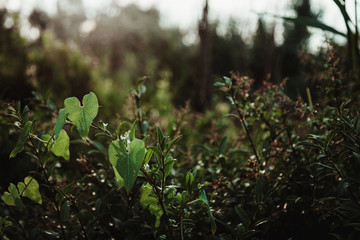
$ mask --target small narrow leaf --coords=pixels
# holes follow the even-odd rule
[[[209,214],[211,221],[211,226],[212,234],[214,235],[216,231],[217,228],[216,225],[213,215],[211,211],[209,203],[207,198],[206,195],[205,191],[202,189],[201,191],[200,189],[199,195],[199,199],[204,202],[207,206],[209,213]]]
[[[130,130],[129,137],[129,138],[131,142],[134,138],[135,140],[135,129],[137,121],[138,120],[135,120]]]
[[[65,219],[69,218],[70,214],[70,202],[68,201],[66,201],[62,204],[60,213],[61,219],[62,221],[67,220]]]
[[[162,158],[162,154],[160,150],[156,147],[152,146],[150,146],[149,149],[151,150],[157,155],[158,159],[161,159]]]
[[[172,147],[182,136],[180,135],[174,139],[172,141],[171,140],[167,146],[167,151],[170,151]]]
[[[120,139],[120,131],[123,125],[124,127],[125,123],[127,125],[129,124],[126,122],[122,122],[122,124],[121,122],[117,128],[116,135],[117,139]]]
[[[189,171],[186,176],[186,177],[185,181],[187,190],[189,194],[191,194],[193,190],[193,186],[194,178],[193,174]]]
[[[28,136],[30,135],[31,130],[32,126],[32,122],[30,121],[28,121],[24,127],[20,135],[17,143],[15,147],[10,154],[10,158],[12,158],[16,156],[18,154],[24,150],[24,145]]]
[[[224,152],[227,141],[227,136],[226,136],[220,140],[222,141],[220,142],[218,151],[219,153],[223,153]]]
[[[147,165],[149,162],[153,154],[153,150],[149,149],[148,149],[145,156],[144,163],[143,165]]]
[[[174,166],[175,160],[170,156],[168,156],[165,161],[165,167],[164,171],[165,177],[166,177],[170,174],[172,169],[173,169],[173,164]]]
[[[29,111],[30,113],[29,109],[30,108],[26,105],[23,110],[22,118],[24,123],[28,122],[29,116]]]
[[[57,139],[59,135],[61,130],[62,130],[66,120],[66,113],[64,108],[59,110],[57,122],[54,128],[55,140]]]

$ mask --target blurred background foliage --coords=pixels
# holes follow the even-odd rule
[[[70,96],[80,96],[92,89],[100,95],[106,109],[105,114],[111,115],[112,109],[120,109],[129,89],[141,76],[147,76],[148,90],[152,93],[163,92],[161,88],[168,88],[171,102],[177,106],[184,106],[185,102],[190,99],[192,108],[202,113],[206,108],[212,107],[212,86],[214,76],[228,75],[232,71],[255,78],[255,87],[259,87],[264,80],[279,83],[287,78],[287,93],[293,100],[299,96],[306,97],[305,88],[314,86],[320,79],[316,74],[317,68],[306,69],[306,60],[313,59],[321,62],[322,51],[315,53],[308,53],[308,41],[310,34],[305,25],[284,22],[283,43],[276,44],[274,38],[274,25],[263,21],[259,15],[258,26],[250,44],[245,42],[241,33],[242,28],[234,18],[230,20],[225,30],[219,31],[218,21],[209,23],[207,2],[204,6],[203,15],[198,24],[198,40],[190,44],[184,44],[184,31],[177,28],[165,28],[160,26],[160,13],[154,8],[144,10],[136,5],[120,6],[114,3],[109,7],[110,13],[98,13],[92,21],[86,17],[83,1],[58,1],[56,14],[52,16],[39,9],[34,9],[28,19],[32,27],[39,29],[40,35],[36,40],[28,40],[20,35],[18,14],[1,9],[1,50],[0,59],[2,64],[0,68],[2,89],[1,95],[3,99],[24,99],[30,96],[32,89],[44,94],[50,88],[55,100]],[[298,17],[317,18],[317,13],[312,12],[309,0],[293,1],[293,9]]]
[[[274,24],[265,22],[259,15],[256,31],[249,44],[245,42],[241,33],[243,27],[234,18],[229,21],[225,30],[219,31],[219,21],[209,22],[208,17],[208,1],[204,2],[202,16],[197,25],[198,40],[190,44],[184,44],[184,31],[177,28],[165,28],[160,26],[160,13],[154,8],[145,10],[133,4],[122,7],[114,3],[109,6],[109,12],[98,12],[92,20],[86,18],[85,7],[81,0],[73,1],[57,1],[57,13],[51,16],[41,9],[34,9],[27,19],[33,28],[37,28],[40,34],[36,39],[30,40],[20,35],[20,26],[19,13],[9,11],[5,8],[0,9],[0,97],[4,101],[19,100],[26,104],[34,91],[45,97],[45,102],[50,96],[54,104],[61,107],[64,98],[71,96],[80,98],[91,90],[95,92],[101,100],[102,108],[101,113],[105,119],[131,119],[131,109],[135,106],[128,98],[129,91],[139,79],[145,77],[147,93],[142,100],[142,105],[155,107],[146,114],[158,120],[162,117],[171,118],[174,110],[172,106],[185,107],[186,103],[191,110],[209,117],[215,115],[209,111],[213,109],[219,113],[226,111],[227,106],[222,103],[214,93],[213,86],[216,76],[223,76],[235,72],[255,79],[253,90],[259,88],[264,81],[280,84],[286,78],[285,91],[292,100],[301,97],[307,102],[305,88],[310,88],[315,102],[317,98],[317,86],[323,77],[321,73],[325,62],[325,49],[315,53],[308,52],[308,41],[310,34],[305,25],[284,21],[283,44],[276,44],[274,38]],[[298,17],[304,16],[316,19],[317,13],[312,12],[309,0],[298,0],[292,2],[292,8]],[[0,145],[4,152],[1,159],[6,159],[10,144],[3,140]],[[204,121],[203,132],[212,125],[209,121]],[[119,113],[123,113],[115,118],[112,116]],[[197,135],[202,136],[201,130]],[[8,179],[3,180],[7,185]]]

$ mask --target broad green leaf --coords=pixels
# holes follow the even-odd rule
[[[211,221],[211,226],[212,234],[214,235],[217,229],[215,221],[212,213],[210,207],[205,191],[202,189],[201,191],[200,189],[199,195],[199,199],[202,201],[206,204],[208,208],[209,214]]]
[[[109,158],[111,163],[115,168],[123,179],[124,181],[124,185],[127,191],[131,189],[134,183],[140,169],[143,163],[145,155],[145,145],[143,141],[138,139],[134,139],[130,144],[128,150],[122,141],[118,140],[113,141],[110,145],[108,150],[109,154]]]
[[[5,204],[9,205],[10,206],[15,206],[23,208],[25,208],[25,206],[22,202],[19,195],[19,191],[18,190],[14,184],[10,183],[10,185],[8,189],[8,192],[5,192],[1,197]]]
[[[64,108],[59,110],[57,122],[54,128],[55,135],[55,139],[56,141],[59,136],[61,130],[62,130],[66,120],[66,113]]]
[[[46,145],[55,155],[59,157],[63,157],[65,160],[69,160],[70,156],[69,147],[70,141],[69,137],[66,132],[66,131],[62,129],[60,132],[58,139],[54,142],[50,135],[46,134],[42,136],[42,139],[48,142],[49,143],[45,143],[45,147]]]
[[[24,182],[19,182],[17,186],[20,194],[23,196],[28,198],[39,204],[42,204],[42,199],[41,195],[39,191],[39,185],[37,181],[32,177],[29,177],[29,176],[24,179]]]
[[[88,135],[90,126],[92,122],[97,115],[98,111],[98,100],[96,96],[93,92],[91,92],[84,96],[82,101],[83,105],[81,107],[80,101],[75,97],[68,98],[64,100],[65,110],[68,118],[73,122],[82,138],[86,138]]]
[[[122,188],[124,185],[124,180],[120,175],[118,171],[117,171],[115,166],[113,165],[112,164],[113,168],[117,182],[119,186],[119,188]]]
[[[28,121],[24,127],[20,135],[17,143],[15,147],[10,154],[10,158],[12,158],[16,156],[18,154],[24,150],[24,145],[28,136],[30,135],[31,130],[32,126],[32,122],[30,121]]]
[[[152,193],[152,189],[149,183],[145,183],[141,188],[141,195],[140,202],[143,208],[145,209],[149,208],[148,209],[152,215],[153,214],[156,218],[155,226],[157,229],[160,225],[160,220],[163,213],[162,209],[158,202],[158,199],[149,195]]]

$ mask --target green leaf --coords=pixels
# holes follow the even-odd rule
[[[248,225],[250,221],[250,219],[248,215],[244,209],[240,206],[237,206],[233,209],[235,209],[235,211],[240,218],[242,222],[246,228],[247,230],[248,226]]]
[[[134,183],[140,169],[143,163],[145,155],[145,145],[143,141],[138,139],[134,139],[130,144],[128,150],[122,141],[118,140],[113,141],[110,145],[108,150],[109,154],[109,158],[111,163],[115,168],[123,179],[124,181],[124,185],[127,191],[131,189]]]
[[[0,234],[2,234],[7,227],[12,225],[12,222],[8,220],[7,221],[7,217],[4,218],[0,217]]]
[[[160,151],[157,147],[151,146],[150,145],[149,150],[152,150],[157,155],[158,159],[161,159],[162,158],[162,154],[161,149]]]
[[[18,154],[24,150],[24,145],[28,136],[30,135],[31,130],[32,126],[32,122],[30,121],[28,121],[24,127],[20,135],[17,143],[15,147],[10,154],[10,158],[12,158],[16,156]]]
[[[157,141],[160,145],[161,146],[161,150],[163,150],[163,142],[164,136],[161,130],[160,126],[157,126]]]
[[[116,135],[117,139],[120,139],[120,131],[123,125],[126,125],[124,124],[128,125],[128,123],[126,122],[122,122],[122,124],[121,122],[117,128]]]
[[[231,78],[224,76],[223,78],[226,84],[231,86],[232,81]]]
[[[216,228],[216,223],[215,223],[213,215],[211,211],[209,203],[207,198],[206,195],[205,191],[202,189],[201,191],[200,189],[199,195],[199,199],[204,202],[207,206],[208,208],[209,214],[211,221],[211,226],[212,234],[214,235],[216,231],[217,227]]]
[[[103,154],[106,155],[106,150],[104,146],[99,142],[95,141],[90,142]]]
[[[167,152],[169,152],[174,144],[183,136],[180,135],[174,139],[172,141],[171,140],[167,146]]]
[[[29,112],[29,107],[26,105],[23,110],[22,118],[24,123],[28,122],[29,116],[30,110]]]
[[[146,92],[146,86],[142,85],[139,87],[139,97],[142,97],[140,96]]]
[[[193,190],[193,186],[194,178],[193,174],[189,171],[186,176],[186,177],[185,181],[187,190],[189,194],[191,194]]]
[[[45,143],[45,147],[46,145],[55,155],[59,157],[63,157],[65,160],[69,160],[70,158],[69,146],[70,142],[69,136],[67,135],[66,131],[62,129],[59,134],[58,139],[54,142],[50,135],[46,134],[42,136],[42,139],[48,142],[49,143]]]
[[[57,122],[54,128],[55,139],[56,141],[59,136],[60,132],[63,128],[64,125],[66,121],[66,116],[67,118],[66,113],[64,108],[59,110]]]
[[[215,82],[213,86],[215,87],[226,86],[225,83],[217,82]]]
[[[222,138],[220,143],[218,151],[219,153],[223,153],[224,152],[227,141],[227,136],[223,137],[225,138]]]
[[[135,129],[137,121],[138,120],[135,120],[130,130],[129,137],[129,138],[131,142],[134,138],[135,140]]]
[[[141,194],[140,203],[144,209],[148,209],[152,215],[153,214],[156,217],[155,226],[157,229],[160,225],[160,221],[162,214],[163,216],[163,211],[160,205],[159,204],[158,199],[150,195],[153,192],[151,187],[149,183],[145,183],[147,184],[142,185],[141,190]]]
[[[349,183],[343,179],[339,182],[338,189],[338,196],[340,196],[345,192],[346,188],[350,187],[349,186]]]
[[[149,123],[147,121],[143,121],[142,124],[143,133],[141,134],[145,135],[149,126]]]
[[[153,150],[149,149],[148,149],[146,153],[143,165],[147,165],[149,162],[153,154]]]
[[[21,208],[25,208],[25,206],[21,200],[20,197],[19,192],[17,188],[14,184],[10,183],[10,185],[8,189],[8,192],[6,192],[2,195],[2,199],[5,203],[6,204],[10,206],[16,206]]]
[[[41,195],[39,191],[39,185],[37,181],[32,177],[29,177],[29,176],[24,179],[24,184],[23,182],[19,182],[17,186],[21,196],[27,197],[28,198],[39,204],[42,204],[42,199]]]
[[[124,187],[124,180],[120,175],[118,171],[117,171],[115,166],[113,165],[112,164],[114,172],[116,180],[117,180],[117,183],[119,187],[120,188]]]
[[[82,138],[86,138],[88,135],[90,126],[92,122],[97,115],[98,111],[98,100],[96,96],[93,92],[91,92],[84,96],[82,102],[83,106],[80,105],[80,101],[75,97],[68,98],[64,100],[65,110],[68,118],[73,122]]]
[[[169,174],[170,174],[172,169],[173,169],[173,164],[174,166],[175,160],[170,156],[168,156],[165,161],[165,168],[164,173],[166,178]]]

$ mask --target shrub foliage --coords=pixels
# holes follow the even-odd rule
[[[283,93],[283,85],[266,84],[254,92],[251,79],[234,74],[230,77],[222,77],[215,85],[219,91],[219,96],[227,99],[230,105],[219,111],[210,112],[200,116],[195,115],[185,109],[175,112],[173,117],[164,117],[154,114],[155,108],[143,108],[141,100],[147,89],[142,82],[130,92],[135,101],[134,119],[118,121],[116,125],[106,124],[98,115],[101,106],[95,93],[91,92],[83,97],[82,102],[74,96],[64,100],[64,108],[57,110],[52,102],[35,93],[35,99],[24,107],[17,103],[9,103],[2,108],[1,123],[6,129],[7,136],[18,136],[9,155],[9,161],[30,162],[32,169],[20,181],[9,184],[8,188],[1,191],[0,216],[0,233],[7,239],[241,239],[357,239],[360,229],[360,145],[360,122],[359,107],[356,101],[348,96],[350,88],[346,88],[346,78],[333,74],[337,66],[330,63],[330,74],[324,88],[324,98],[314,105],[308,90],[308,104],[290,99]],[[219,112],[225,112],[225,116],[219,116]]]

